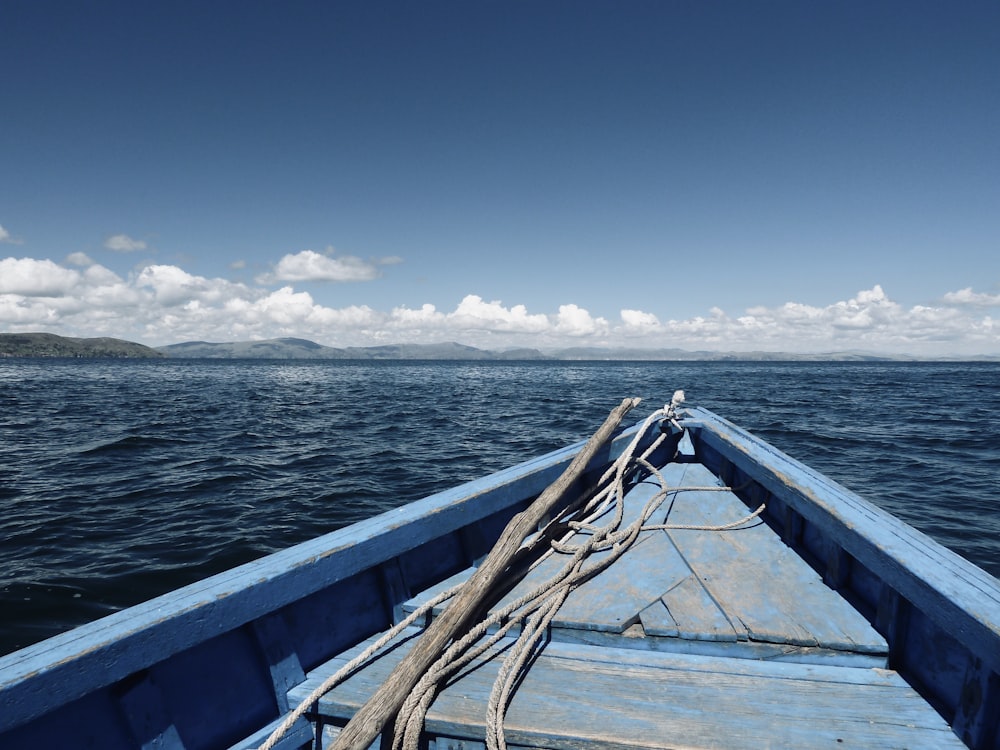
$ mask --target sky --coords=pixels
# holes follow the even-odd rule
[[[699,2],[688,1],[456,2],[101,2],[0,0],[0,332],[43,331],[77,337],[110,336],[152,345],[297,337],[332,346],[454,342],[490,349],[584,346],[819,352],[854,350],[924,356],[1000,355],[1000,2],[990,1]]]

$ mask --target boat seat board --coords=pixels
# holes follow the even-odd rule
[[[753,658],[781,654],[783,658],[807,661],[854,657],[871,665],[884,666],[888,648],[885,638],[764,523],[756,520],[745,527],[724,531],[679,529],[643,531],[632,548],[615,563],[570,593],[552,623],[554,639],[594,640],[592,634],[627,634],[630,647],[715,653],[724,647]],[[744,519],[750,511],[731,490],[695,490],[670,493],[646,524],[720,526]],[[660,471],[670,487],[721,487],[718,478],[698,463],[670,463]],[[535,568],[495,606],[494,610],[534,589],[566,565],[568,555],[552,555]],[[633,487],[625,497],[624,523],[634,520],[659,489],[659,484],[648,480]],[[404,603],[403,611],[411,611],[434,594],[471,576],[470,568]],[[637,623],[646,639],[635,640]],[[578,533],[569,542],[578,543],[585,537]],[[595,553],[595,562],[608,553]]]
[[[892,670],[750,660],[549,642],[535,661],[514,694],[504,725],[508,744],[558,750],[646,748],[794,748],[843,747],[935,749],[964,747],[945,722],[925,701]],[[485,735],[485,708],[503,653],[467,668],[438,694],[426,717],[425,730],[429,735],[482,743]],[[387,677],[420,632],[412,627],[410,640],[388,651],[319,700],[318,711],[328,721],[344,724]],[[306,681],[289,693],[290,704],[297,705],[323,680],[365,647],[364,643],[309,674]]]

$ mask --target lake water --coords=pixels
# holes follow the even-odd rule
[[[398,505],[588,437],[624,396],[641,396],[645,401],[627,420],[640,419],[684,388],[689,403],[709,408],[901,517],[990,572],[1000,576],[1000,364],[995,363],[505,362],[332,362],[0,360],[0,653],[8,652],[92,619]]]

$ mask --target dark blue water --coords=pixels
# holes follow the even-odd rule
[[[107,361],[0,360],[0,654],[105,614],[411,500],[589,436],[624,396],[642,396],[637,421],[683,387],[690,402],[716,411],[915,525],[993,574],[1000,576],[1000,365],[920,363],[530,363]]]

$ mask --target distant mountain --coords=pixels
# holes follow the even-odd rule
[[[398,344],[369,347],[350,347],[345,350],[352,358],[363,359],[418,359],[441,360],[470,360],[493,359],[493,353],[473,347],[450,342],[442,344]]]
[[[664,349],[581,347],[571,347],[550,352],[550,356],[555,359],[562,360],[595,361],[680,361],[710,359],[719,355],[717,353],[702,351],[691,351],[674,348]]]
[[[304,339],[290,338],[283,338],[259,341],[216,343],[196,341],[173,344],[156,348],[162,354],[171,358],[250,359],[340,359],[351,358],[343,349],[324,346]]]
[[[910,360],[915,358],[905,356],[879,355],[860,352],[836,352],[813,354],[798,354],[775,352],[739,352],[693,351],[674,348],[654,349],[626,348],[576,347],[543,352],[527,348],[498,351],[486,350],[452,342],[437,344],[396,344],[366,347],[333,348],[298,338],[282,338],[262,341],[218,343],[190,342],[160,347],[159,351],[172,358],[253,359],[308,359],[399,360],[508,360],[587,361],[866,361]]]
[[[693,351],[674,348],[651,349],[633,348],[572,347],[544,352],[529,348],[493,351],[452,342],[436,344],[396,344],[366,347],[329,347],[301,338],[282,338],[258,341],[216,343],[193,341],[152,348],[139,344],[112,338],[69,338],[46,333],[0,334],[0,357],[112,357],[285,360],[392,360],[521,361],[525,360],[560,361],[918,361],[923,358],[904,355],[880,355],[867,352],[849,351],[818,353]],[[998,356],[937,358],[970,361],[1000,361]]]
[[[468,360],[511,359],[511,352],[493,352],[455,343],[429,344],[398,344],[367,347],[336,348],[324,346],[308,340],[293,338],[281,338],[262,341],[215,343],[197,341],[174,344],[157,348],[165,355],[172,358],[252,359],[313,359],[317,360],[350,359],[375,360]],[[539,351],[519,348],[514,354],[515,359],[538,359],[545,358]]]
[[[359,359],[407,359],[430,360],[531,360],[548,358],[539,351],[532,349],[519,349],[507,351],[491,351],[452,342],[437,344],[414,344],[388,345],[372,347],[350,347],[344,350],[349,357]]]
[[[780,362],[784,361],[823,362],[841,361],[848,362],[873,361],[919,361],[923,358],[902,354],[898,355],[853,351],[843,351],[812,353],[797,353],[764,351],[734,352],[699,350],[686,350],[674,348],[654,349],[626,348],[575,347],[548,352],[549,358],[560,360],[597,361],[747,361]],[[962,357],[944,359],[979,360],[994,361],[998,357]]]
[[[82,358],[160,358],[164,356],[161,352],[140,344],[113,338],[78,338],[64,337],[47,333],[0,333],[0,357],[49,357]]]

